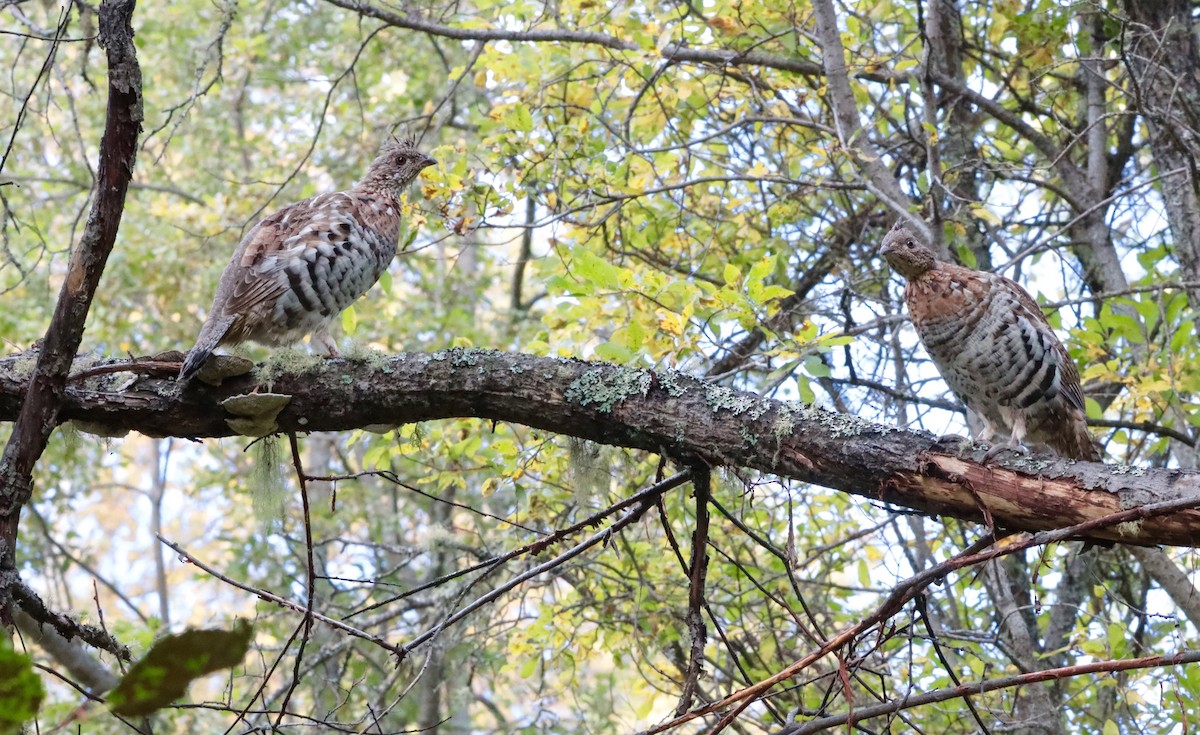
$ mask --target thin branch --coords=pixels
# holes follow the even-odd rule
[[[302,504],[306,559],[306,601],[303,620],[300,627],[302,632],[298,650],[294,661],[292,677],[279,708],[279,712],[274,723],[273,730],[278,731],[291,698],[302,679],[300,667],[312,632],[316,591],[316,576],[310,507],[308,493],[308,477],[304,471],[297,438],[295,432],[290,432],[288,438],[293,464],[299,487]]]
[[[602,33],[559,28],[522,30],[503,28],[469,28],[450,26],[423,19],[410,14],[400,14],[357,0],[325,0],[330,4],[382,21],[388,25],[431,35],[465,41],[498,41],[540,43],[564,43],[597,46],[615,51],[628,51],[644,53],[646,49],[636,43]],[[659,50],[660,57],[677,62],[723,66],[754,66],[778,69],[812,77],[823,73],[820,65],[794,56],[779,56],[756,51],[739,52],[731,50],[698,48],[679,43],[668,43]],[[907,79],[907,75],[896,75],[874,72],[860,72],[859,78],[875,81],[886,82]]]
[[[214,578],[226,584],[254,595],[262,599],[304,614],[307,618],[310,613],[307,605],[302,605],[265,590],[248,585],[220,572],[214,567],[203,562],[179,545],[160,535],[156,535],[159,541],[177,554],[179,558],[195,566]],[[368,641],[398,656],[401,652],[399,648],[389,643],[384,639],[349,625],[343,622],[312,611],[311,615],[312,619],[344,632],[352,636]]]
[[[708,505],[711,497],[711,469],[698,463],[691,468],[695,499],[696,526],[692,536],[692,546],[689,567],[689,586],[687,624],[690,638],[689,659],[679,703],[676,708],[676,715],[681,715],[689,709],[694,701],[704,658],[704,651],[707,641],[707,633],[703,618],[704,594],[709,557],[707,553],[710,513]]]
[[[691,473],[680,473],[649,488],[650,493],[643,492],[643,500],[608,526],[551,559],[518,575],[455,612],[436,626],[417,636],[402,648],[401,658],[420,645],[440,635],[446,628],[459,622],[477,610],[528,580],[561,565],[595,545],[608,540],[618,531],[640,518],[648,509],[653,507],[657,497],[685,481]]]
[[[859,708],[850,713],[819,718],[778,731],[775,735],[807,735],[845,725],[850,726],[870,718],[898,712],[915,707],[951,700],[1003,689],[1026,686],[1040,682],[1060,680],[1073,677],[1161,667],[1173,667],[1200,662],[1200,651],[1186,651],[1178,653],[1119,660],[1109,660],[1043,670],[940,689]]]
[[[12,598],[25,613],[39,624],[48,625],[68,641],[76,638],[98,649],[112,654],[123,661],[131,660],[129,648],[99,628],[78,622],[68,616],[49,610],[37,594],[25,584],[18,582],[10,588]]]
[[[829,639],[814,651],[767,678],[717,701],[645,731],[641,735],[653,735],[667,731],[696,718],[731,708],[710,732],[714,735],[753,702],[764,696],[776,685],[792,678],[817,661],[845,646],[865,632],[898,612],[921,591],[954,572],[1034,547],[1069,540],[1100,527],[1129,523],[1200,506],[1200,492],[1191,492],[1187,496],[1164,502],[1150,504],[1111,514],[1069,527],[1027,535],[1023,538],[1010,537],[1003,546],[992,545],[991,536],[985,536],[954,557],[929,567],[899,583],[871,614]],[[1172,657],[1150,657],[1168,663],[1173,663]],[[1045,680],[1035,677],[1032,681]]]

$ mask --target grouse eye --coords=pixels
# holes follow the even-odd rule
[[[906,242],[906,247],[910,249],[914,248],[915,244],[914,240],[910,239],[909,238]]]

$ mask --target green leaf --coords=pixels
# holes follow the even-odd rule
[[[572,270],[577,279],[594,284],[598,287],[606,289],[616,289],[619,283],[619,269],[588,250],[580,249],[573,252],[572,263]]]
[[[233,667],[242,661],[252,639],[252,627],[248,621],[240,620],[235,630],[191,630],[178,635],[167,636],[154,645],[148,653],[128,671],[108,697],[110,708],[115,714],[126,716],[145,716],[157,711],[184,695],[189,684],[195,679],[218,670]]]
[[[351,305],[341,312],[341,322],[343,330],[347,336],[353,336],[357,328],[357,317],[353,305]]]
[[[0,649],[0,733],[16,733],[21,725],[34,717],[37,713],[45,694],[40,678],[34,671],[31,660],[26,656],[3,645]]]
[[[597,346],[595,351],[596,357],[602,360],[619,364],[625,364],[633,360],[633,353],[625,346],[610,341]]]
[[[536,671],[538,663],[538,660],[536,656],[530,656],[523,664],[518,674],[523,678],[528,678],[533,675]]]
[[[767,255],[758,260],[751,268],[747,277],[748,284],[762,284],[766,277],[774,271],[775,263],[775,256]]]
[[[506,124],[512,129],[519,132],[527,133],[532,131],[533,127],[533,123],[532,116],[527,106],[523,104],[517,104],[504,118]]]

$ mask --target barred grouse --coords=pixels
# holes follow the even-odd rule
[[[930,247],[900,222],[885,237],[880,251],[892,268],[907,280],[905,299],[918,335],[948,386],[986,425],[976,438],[988,442],[997,430],[1008,434],[1010,447],[1024,442],[1049,448],[1064,457],[1098,462],[1099,455],[1087,431],[1085,408],[1076,367],[1036,303],[1020,285],[1002,276],[937,261]]]
[[[334,355],[337,347],[327,331],[332,320],[374,284],[395,256],[401,221],[400,195],[424,168],[437,162],[417,150],[415,140],[394,140],[386,144],[361,181],[349,190],[324,194],[289,205],[259,222],[246,234],[223,273],[207,318],[179,373],[179,382],[187,381],[197,373],[217,346],[251,340],[273,346],[288,345],[311,333]]]

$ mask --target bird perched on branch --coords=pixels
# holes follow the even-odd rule
[[[196,374],[217,346],[251,340],[271,346],[291,345],[311,333],[334,356],[338,350],[327,330],[332,321],[376,282],[395,255],[401,223],[400,195],[424,168],[437,162],[419,151],[414,140],[391,140],[371,164],[362,180],[349,190],[324,194],[289,205],[260,221],[244,237],[222,275],[213,303],[195,344],[183,363],[178,380],[184,383]]]
[[[880,252],[894,270],[906,279],[905,299],[916,331],[938,370],[953,392],[986,425],[976,438],[987,442],[999,431],[1009,435],[1009,446],[1018,446],[1023,442],[1049,448],[1064,457],[1098,462],[1100,457],[1087,431],[1085,407],[1077,368],[1033,298],[1020,285],[1005,277],[935,260],[932,249],[900,221],[885,235]]]

